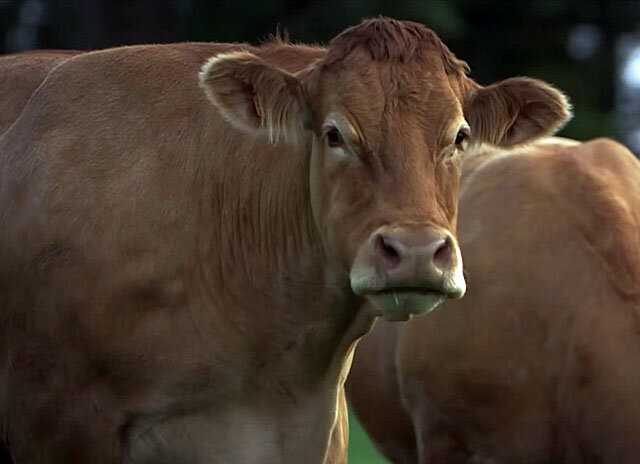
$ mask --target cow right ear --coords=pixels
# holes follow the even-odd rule
[[[224,118],[237,128],[258,135],[266,136],[271,143],[283,142],[296,143],[304,136],[305,126],[308,110],[301,82],[296,76],[269,64],[250,52],[244,51],[237,51],[218,55],[210,59],[203,67],[200,73],[200,85],[213,103],[220,111]]]
[[[571,107],[567,98],[564,94],[545,82],[536,79],[517,77],[504,80],[486,87],[482,87],[469,80],[471,91],[467,94],[465,104],[465,116],[470,125],[473,138],[479,142],[488,143],[502,147],[509,147],[530,142],[541,137],[551,135],[560,129],[571,117]]]

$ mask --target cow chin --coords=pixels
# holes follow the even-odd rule
[[[371,267],[353,266],[350,277],[352,291],[368,300],[372,304],[368,307],[373,309],[376,315],[390,321],[400,321],[407,320],[413,316],[429,313],[441,305],[445,300],[462,298],[466,292],[466,284],[462,269],[462,262],[458,257],[458,263],[452,271],[442,276],[434,282],[429,282],[423,279],[415,279],[410,282],[389,282],[388,278]]]
[[[417,290],[398,289],[394,290],[383,291],[367,295],[367,299],[372,303],[376,311],[376,315],[388,321],[405,321],[416,315],[426,314],[434,310],[442,304],[448,297],[442,293]]]

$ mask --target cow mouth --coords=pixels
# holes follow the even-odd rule
[[[443,303],[448,298],[445,294],[423,288],[405,287],[400,287],[396,288],[389,288],[376,291],[366,294],[366,298],[370,300],[379,312],[378,315],[388,321],[405,321],[416,315],[425,314],[431,312]]]

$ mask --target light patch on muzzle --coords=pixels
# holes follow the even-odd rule
[[[368,296],[368,297],[379,312],[379,316],[388,321],[406,321],[414,315],[425,314],[434,310],[444,302],[447,298],[444,294],[432,292],[408,291],[396,291],[392,290],[390,291]]]
[[[463,264],[459,249],[456,251],[456,262],[452,272],[448,275],[445,275],[443,289],[448,298],[456,299],[461,298],[465,295],[467,286],[463,271]]]
[[[456,244],[452,259],[452,266],[448,270],[437,275],[431,274],[427,280],[422,280],[420,274],[416,276],[416,282],[392,282],[387,275],[374,265],[354,265],[350,274],[351,286],[354,293],[365,297],[371,302],[376,315],[390,321],[405,321],[415,315],[427,314],[437,308],[448,299],[455,299],[462,298],[466,291],[466,283],[463,272],[463,264],[460,251]]]

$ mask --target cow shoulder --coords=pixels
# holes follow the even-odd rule
[[[198,72],[203,63],[212,55],[233,46],[213,44],[172,44],[122,47],[86,53],[71,57],[52,69],[45,80],[32,95],[15,124],[0,137],[0,150],[13,160],[12,170],[30,172],[29,164],[35,166],[45,164],[50,177],[61,179],[75,175],[86,176],[88,169],[101,171],[93,177],[103,179],[107,169],[145,157],[150,163],[168,159],[178,153],[189,155],[184,148],[211,124],[220,120],[198,87]]]
[[[510,198],[518,198],[517,210],[508,215],[504,210],[491,216],[495,221],[507,222],[515,220],[543,222],[550,221],[569,223],[599,259],[607,275],[612,276],[611,284],[622,297],[640,297],[640,292],[635,284],[640,278],[640,214],[633,205],[640,203],[640,163],[626,147],[610,139],[602,138],[580,143],[571,140],[552,137],[531,145],[507,150],[493,149],[481,152],[464,163],[461,193],[461,221],[465,222],[465,211],[483,204],[483,194],[503,203]],[[525,214],[527,201],[546,202],[545,213],[549,217],[532,219]],[[467,222],[466,231],[470,234],[482,224],[474,225]]]
[[[617,276],[611,282],[622,296],[640,298],[640,290],[637,286],[640,276],[640,211],[636,208],[640,201],[640,164],[633,154],[624,146],[610,139],[601,138],[585,143],[581,147],[570,150],[577,181],[568,196],[568,200],[582,196],[588,199],[590,209],[582,213],[588,217],[576,215],[576,220],[586,238],[602,260],[610,276]]]
[[[539,148],[543,154],[537,174],[537,181],[552,192],[559,209],[558,214],[563,214],[573,225],[600,261],[604,271],[610,278],[610,283],[622,298],[640,298],[640,292],[636,284],[640,279],[640,213],[635,206],[640,204],[640,163],[626,147],[610,139],[601,138],[577,145],[550,145]]]
[[[42,83],[48,73],[57,65],[79,52],[68,50],[48,50],[8,55],[0,57],[0,134],[4,132],[17,118],[35,89]]]
[[[71,57],[53,69],[45,83],[38,91],[40,109],[50,110],[46,105],[64,103],[64,108],[54,108],[57,113],[62,109],[65,113],[78,112],[81,108],[92,109],[121,111],[136,104],[147,102],[155,103],[144,109],[163,108],[171,103],[188,102],[194,96],[201,97],[197,85],[197,72],[207,57],[227,48],[223,45],[187,44],[147,45],[122,47],[86,53]]]

